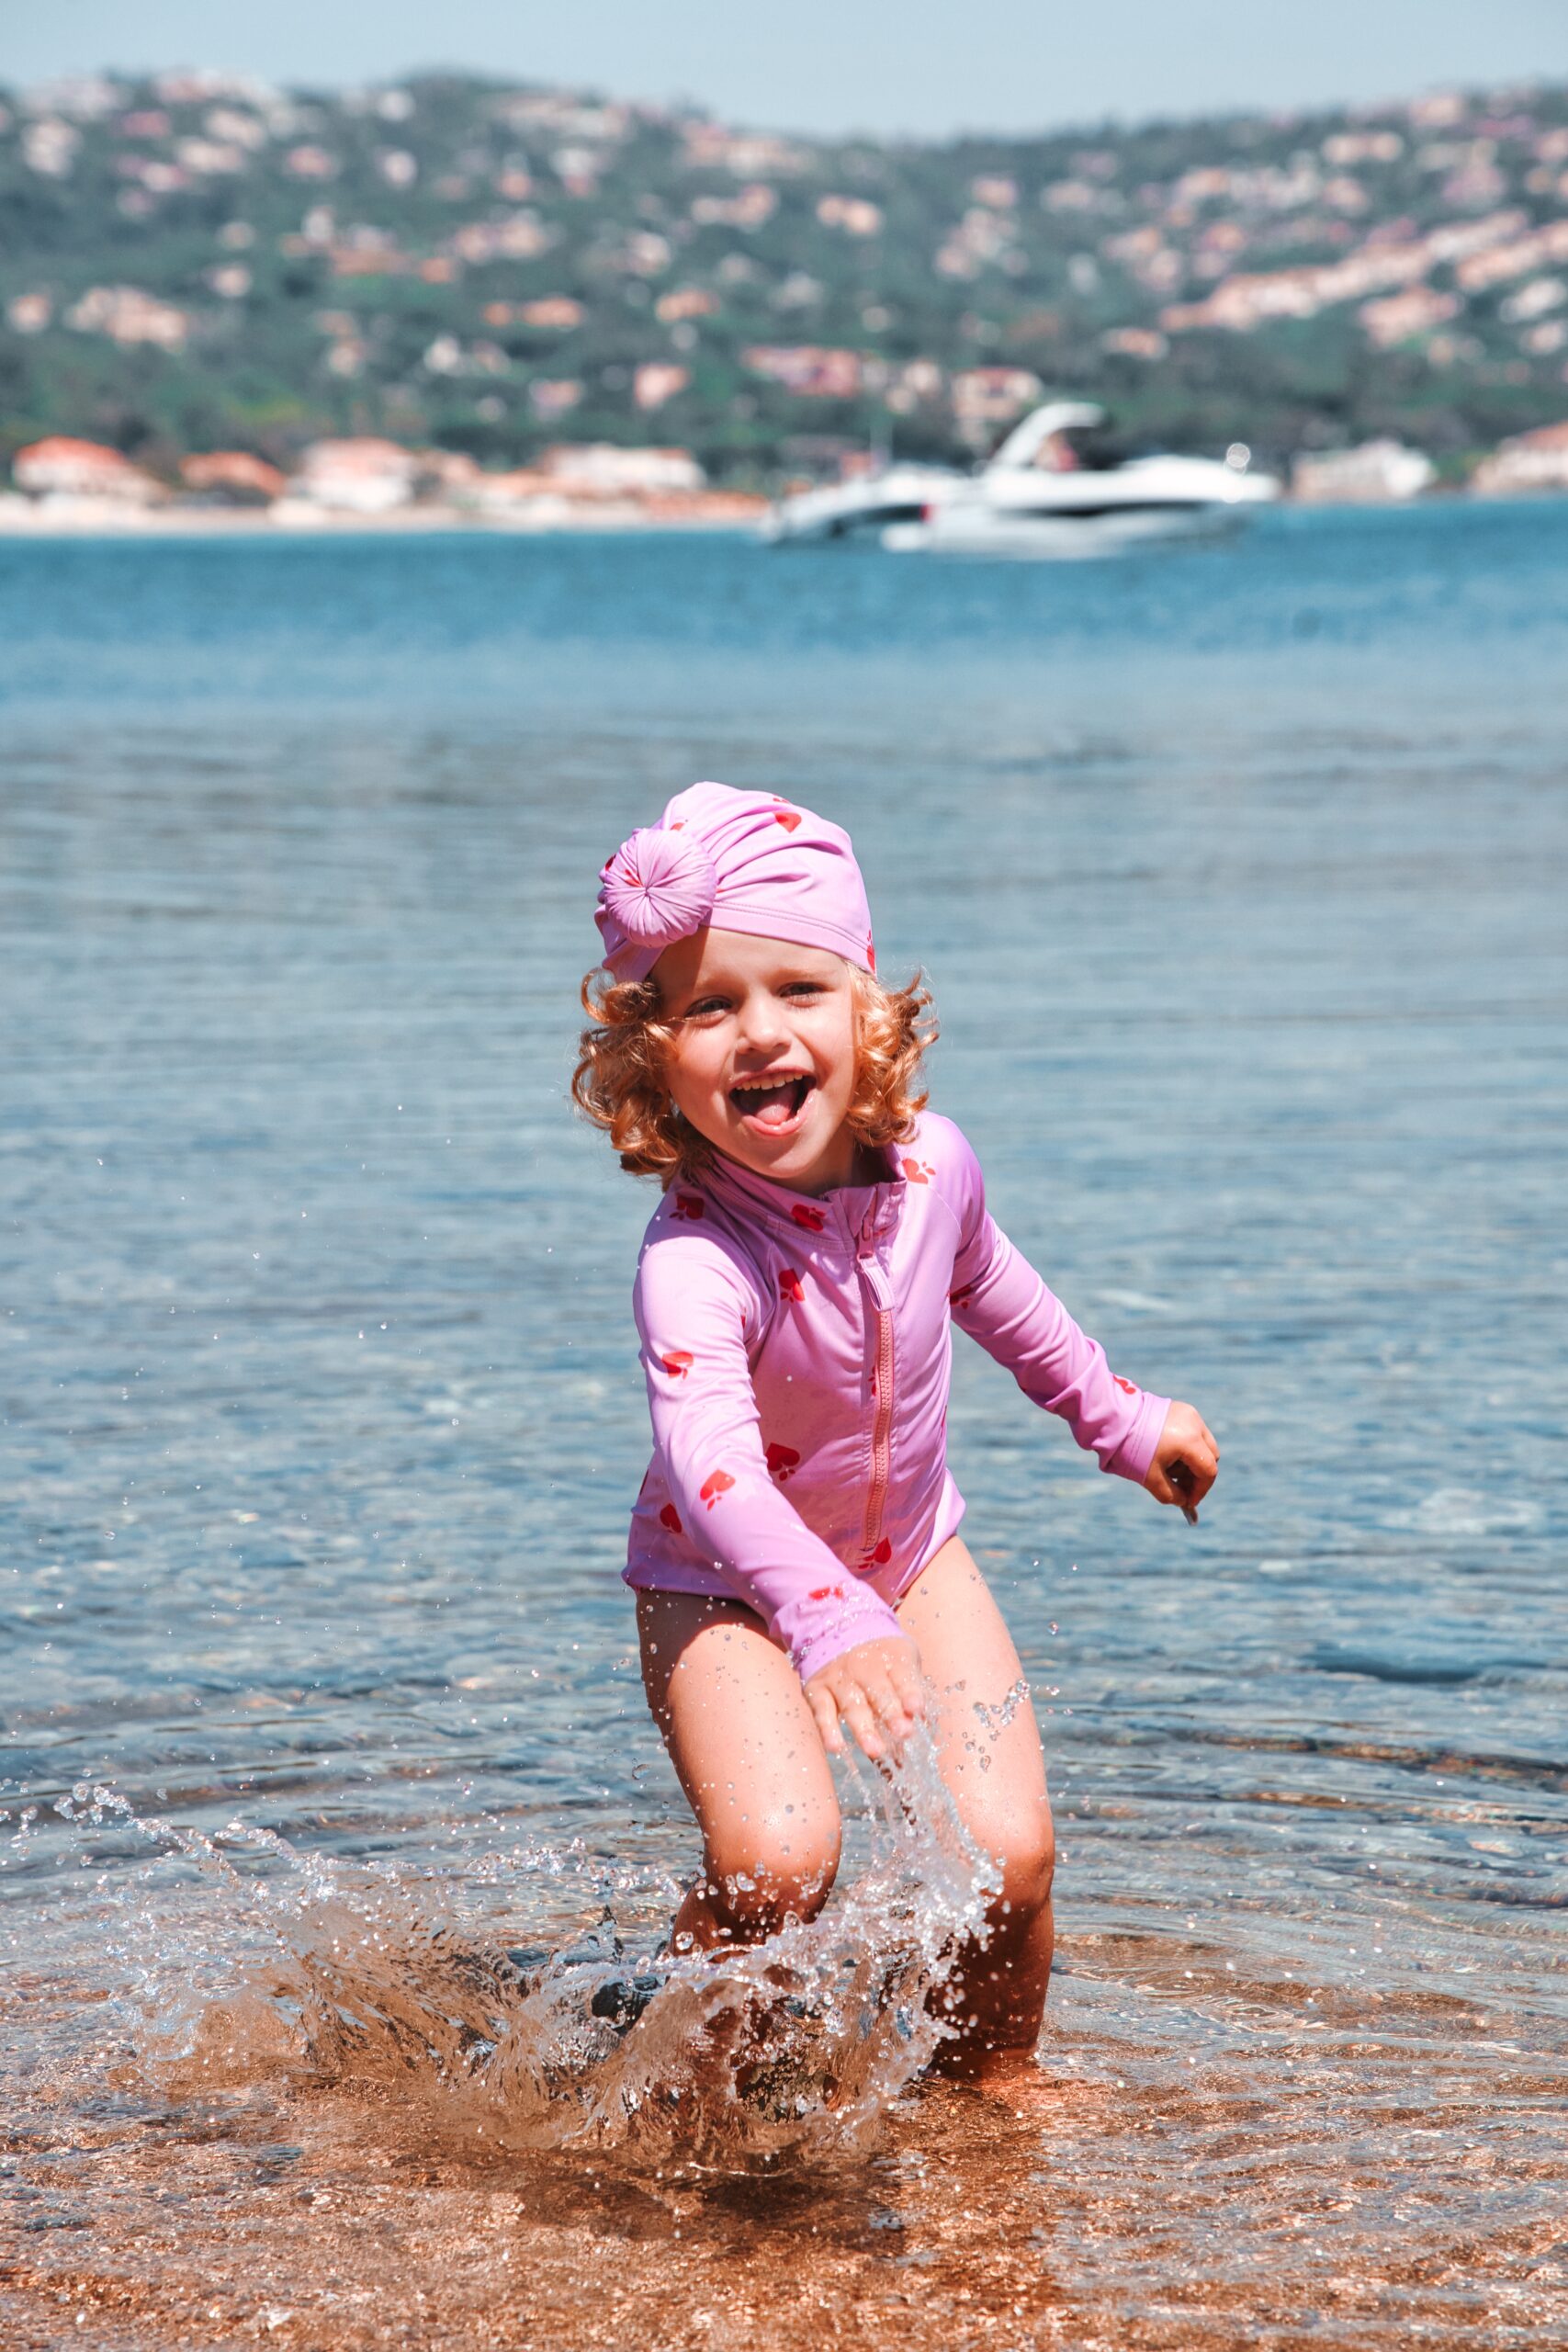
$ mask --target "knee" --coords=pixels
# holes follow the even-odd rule
[[[741,1940],[756,1940],[778,1931],[791,1917],[810,1920],[820,1911],[832,1888],[840,1857],[840,1829],[837,1817],[805,1818],[800,1813],[750,1824],[743,1850],[709,1858],[706,1874],[716,1900]]]
[[[1000,1883],[991,1906],[1003,1918],[1029,1920],[1037,1916],[1051,1899],[1055,1864],[1054,1835],[1048,1809],[1042,1805],[1039,1817],[1010,1817],[976,1827],[977,1841],[990,1857]]]

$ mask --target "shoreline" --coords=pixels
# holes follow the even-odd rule
[[[419,537],[438,534],[541,537],[554,536],[759,535],[761,515],[652,517],[625,512],[533,517],[468,514],[450,508],[416,508],[382,514],[339,512],[278,520],[265,511],[180,509],[116,511],[106,505],[92,513],[17,512],[0,502],[0,541],[86,538],[273,538],[284,543],[344,537]]]
[[[571,505],[552,500],[548,514],[477,513],[452,506],[416,503],[376,514],[338,510],[277,514],[271,510],[185,506],[122,507],[108,500],[33,503],[14,494],[0,497],[0,543],[70,540],[242,539],[294,543],[349,537],[399,538],[439,536],[525,537],[741,537],[767,545],[762,529],[766,508],[741,514],[660,514],[619,501]],[[1406,514],[1440,507],[1516,507],[1537,504],[1568,504],[1563,492],[1539,488],[1527,491],[1465,492],[1439,490],[1405,501],[1281,499],[1269,510],[1277,514]]]

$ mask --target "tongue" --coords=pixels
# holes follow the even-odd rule
[[[761,1098],[757,1107],[749,1114],[753,1122],[766,1128],[779,1127],[787,1123],[792,1114],[795,1090],[793,1085],[778,1089]]]

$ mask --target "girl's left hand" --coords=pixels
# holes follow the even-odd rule
[[[1143,1484],[1159,1502],[1192,1510],[1207,1496],[1217,1476],[1220,1449],[1196,1408],[1178,1400],[1168,1408],[1156,1450]]]

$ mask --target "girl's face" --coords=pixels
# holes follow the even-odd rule
[[[855,1170],[856,1143],[844,1121],[853,1094],[857,1042],[856,1003],[849,966],[833,953],[710,927],[665,949],[654,968],[664,1016],[675,1025],[664,1076],[674,1105],[706,1141],[734,1162],[801,1193],[816,1194],[849,1182]]]

